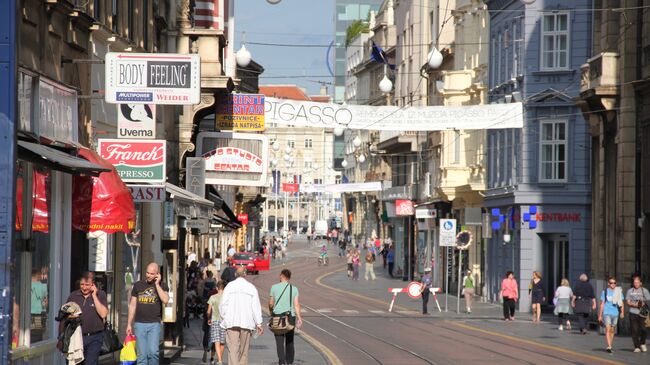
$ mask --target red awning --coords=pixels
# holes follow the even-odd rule
[[[131,194],[113,166],[102,158],[95,152],[86,148],[79,147],[78,155],[88,161],[111,169],[111,171],[101,173],[98,177],[78,176],[73,176],[73,193],[72,218],[73,228],[84,231],[102,231],[108,233],[122,232],[129,233],[135,228],[136,213]]]
[[[33,169],[32,208],[32,231],[49,233],[49,194],[50,174],[41,172],[37,169]],[[23,186],[25,183],[22,175],[24,172],[20,171],[17,177],[16,184],[16,218],[15,227],[16,231],[22,230],[23,210]]]

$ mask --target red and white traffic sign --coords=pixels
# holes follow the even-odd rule
[[[391,312],[398,293],[404,292],[413,299],[416,299],[422,296],[421,295],[422,283],[413,281],[408,284],[406,288],[388,288],[388,292],[393,294],[389,307],[389,312]],[[437,298],[436,293],[440,292],[440,288],[428,288],[433,295],[436,304],[440,312],[442,311]]]

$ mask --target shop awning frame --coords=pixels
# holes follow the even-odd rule
[[[85,175],[97,177],[104,172],[110,172],[111,169],[88,161],[82,158],[76,157],[60,150],[43,145],[19,140],[17,142],[19,158],[30,162],[45,166],[51,169],[64,172],[75,175]]]
[[[167,182],[165,184],[166,192],[173,201],[176,214],[189,218],[211,218],[213,213],[214,204],[213,202],[184,189]]]

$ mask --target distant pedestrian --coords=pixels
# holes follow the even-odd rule
[[[99,363],[100,352],[102,345],[104,325],[104,321],[108,314],[108,310],[107,297],[105,292],[97,288],[94,282],[94,275],[89,272],[84,272],[79,282],[79,289],[72,292],[69,296],[66,302],[73,302],[79,305],[81,312],[79,317],[81,320],[81,332],[83,336],[83,341],[84,365],[95,365]]]
[[[226,341],[226,330],[221,325],[219,307],[225,286],[224,281],[219,281],[216,286],[217,292],[208,298],[208,323],[210,327],[210,334],[211,352],[210,365],[222,365],[222,359]],[[217,360],[214,364],[214,357],[216,351]]]
[[[578,317],[579,328],[582,335],[587,334],[587,321],[592,311],[596,311],[596,300],[593,287],[589,282],[588,276],[584,273],[579,276],[580,281],[575,285],[573,291],[572,306]]]
[[[228,259],[229,258],[231,258],[236,253],[236,249],[230,244],[229,243],[227,250]]]
[[[529,285],[529,294],[531,301],[532,313],[532,317],[533,323],[539,323],[541,315],[541,305],[546,301],[544,287],[541,274],[537,271],[534,271],[532,275],[531,281]]]
[[[289,313],[289,322],[299,329],[302,325],[301,306],[300,307],[298,288],[293,285],[289,282],[291,278],[291,271],[287,269],[283,269],[280,275],[280,283],[274,284],[271,288],[269,296],[269,309],[272,314],[279,315]],[[274,334],[278,359],[280,365],[292,365],[294,361],[295,348],[294,347],[294,339],[295,329],[283,334]]]
[[[395,277],[394,276],[393,274],[394,264],[394,254],[395,256],[394,250],[392,246],[389,246],[389,248],[387,254],[386,259],[388,266],[388,272],[391,278]]]
[[[501,284],[501,295],[503,299],[503,313],[505,321],[515,321],[515,306],[519,296],[518,285],[516,280],[512,271],[508,271],[506,275]]]
[[[377,279],[376,278],[374,271],[374,267],[375,257],[371,250],[368,250],[365,257],[365,271],[364,276],[365,280],[369,280],[369,275],[372,280],[373,280]]]
[[[465,298],[466,307],[466,311],[469,315],[471,312],[472,303],[474,292],[475,292],[474,287],[474,281],[471,270],[467,270],[464,278],[463,279],[463,294]]]
[[[558,330],[562,331],[564,329],[563,326],[566,321],[566,329],[570,331],[571,329],[571,324],[569,316],[573,313],[571,305],[571,299],[573,296],[573,292],[570,286],[569,280],[564,277],[561,281],[561,285],[556,289],[554,297],[554,302],[555,306],[554,310],[554,314],[558,316]]]
[[[422,300],[422,314],[427,316],[428,312],[428,305],[430,290],[432,283],[431,272],[431,268],[428,267],[424,269],[424,274],[421,278],[421,291],[420,289]]]
[[[353,252],[352,258],[353,272],[352,279],[354,280],[358,280],[359,278],[360,257],[360,253],[358,248],[355,248]]]
[[[624,296],[621,287],[617,286],[617,280],[613,277],[608,278],[608,288],[604,289],[600,296],[601,304],[598,318],[599,322],[605,326],[607,347],[606,350],[609,353],[613,353],[613,341],[619,318],[624,319]]]
[[[630,309],[629,310],[630,331],[634,347],[634,352],[647,352],[646,337],[645,318],[640,314],[643,309],[646,317],[648,314],[650,302],[650,293],[647,288],[643,287],[640,276],[634,274],[632,286],[627,293],[627,303]]]
[[[346,254],[347,274],[348,278],[350,278],[351,280],[353,273],[353,264],[352,260],[353,256],[353,253],[351,249],[348,249]]]
[[[219,306],[219,310],[221,318],[221,326],[226,329],[226,343],[229,351],[228,362],[229,365],[247,365],[251,333],[256,330],[259,335],[263,334],[261,306],[258,292],[255,286],[246,280],[246,269],[242,267],[238,267],[236,271],[236,279],[227,285],[224,290]]]
[[[159,365],[159,345],[161,329],[162,315],[162,306],[168,303],[169,299],[168,288],[166,284],[161,282],[161,277],[158,264],[152,262],[146,266],[145,280],[140,280],[134,284],[128,310],[128,318],[126,332],[127,335],[133,335],[137,338],[136,347],[138,365]]]

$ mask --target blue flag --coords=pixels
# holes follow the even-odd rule
[[[390,64],[388,61],[387,55],[383,49],[377,45],[376,45],[373,40],[372,45],[372,49],[370,59],[376,62],[386,64],[390,67],[391,70],[395,70],[395,64]]]

